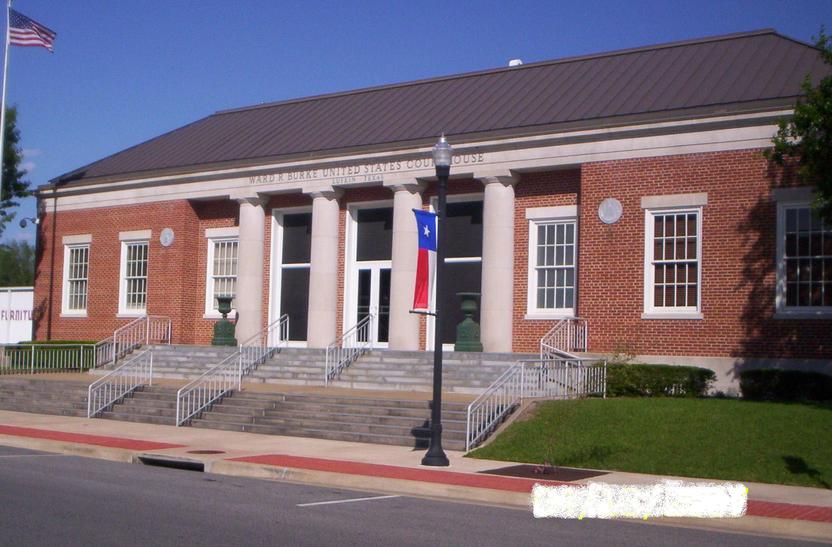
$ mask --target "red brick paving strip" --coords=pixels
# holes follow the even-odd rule
[[[230,461],[235,461],[293,468],[299,468],[339,473],[436,483],[519,492],[531,492],[532,486],[536,483],[548,485],[565,485],[569,483],[489,475],[409,468],[396,466],[284,455],[271,454],[267,455],[234,458]]]
[[[185,445],[180,445],[122,438],[94,435],[71,433],[22,427],[0,425],[0,434],[14,436],[35,438],[76,443],[132,450],[153,450],[175,448],[181,448]]]
[[[229,460],[249,463],[341,473],[417,481],[519,492],[530,492],[534,484],[538,483],[548,485],[566,485],[570,483],[447,471],[420,469],[316,458],[272,454],[235,458]],[[748,500],[747,515],[774,518],[823,522],[832,522],[832,508],[793,504]]]
[[[519,492],[530,492],[534,484],[557,485],[567,485],[571,483],[447,471],[408,468],[396,466],[284,455],[271,454],[265,455],[235,458],[228,460],[250,463],[379,477]],[[183,445],[105,436],[82,434],[13,426],[0,425],[0,434],[5,435],[52,440],[132,450],[155,450],[185,447]],[[747,514],[753,516],[832,523],[832,508],[793,504],[748,500]]]

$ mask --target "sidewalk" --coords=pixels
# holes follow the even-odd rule
[[[449,468],[430,468],[419,465],[424,451],[401,447],[211,430],[92,419],[0,411],[0,444],[18,447],[135,463],[139,457],[186,462],[203,466],[206,472],[331,486],[525,508],[529,506],[531,488],[535,483],[556,484],[580,484],[592,481],[616,484],[642,484],[655,483],[668,477],[619,472],[604,472],[592,477],[560,482],[482,473],[518,465],[507,462],[464,458],[461,452],[447,451],[451,464]],[[812,488],[746,483],[749,490],[748,516],[738,519],[659,519],[647,522],[832,541],[832,491]],[[694,482],[712,482],[706,480],[682,479]]]

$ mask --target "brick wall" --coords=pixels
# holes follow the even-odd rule
[[[526,208],[576,204],[579,209],[578,314],[590,321],[590,350],[604,352],[620,349],[636,354],[730,357],[828,357],[832,352],[832,320],[774,320],[776,208],[770,190],[783,183],[779,173],[770,169],[758,151],[741,151],[589,163],[577,168],[541,173],[525,173],[515,188],[514,351],[537,352],[539,339],[555,321],[527,320],[528,226]],[[121,231],[150,229],[148,312],[172,317],[174,343],[209,344],[214,320],[204,319],[207,246],[204,229],[237,225],[238,205],[232,201],[190,202],[180,201],[45,214],[40,229],[40,248],[35,287],[36,339],[103,339],[131,319],[117,317]],[[706,192],[709,200],[702,213],[702,320],[643,320],[644,211],[639,204],[643,196]],[[61,317],[63,235],[92,234],[87,318]],[[340,200],[339,230],[338,333],[343,323],[345,210],[350,203],[393,199],[388,188],[348,189]],[[312,205],[308,195],[275,195],[265,207],[263,310],[262,324],[266,324],[270,302],[271,210]],[[597,217],[597,205],[606,197],[616,197],[623,205],[624,214],[618,223],[606,226]],[[451,180],[449,194],[482,192],[482,184],[469,180]],[[174,229],[176,240],[170,248],[161,247],[157,238],[165,226]],[[423,201],[425,208],[436,189],[428,184]],[[420,330],[420,345],[425,341],[424,318]]]
[[[771,170],[759,150],[753,150],[591,163],[582,165],[579,232],[579,315],[589,320],[591,351],[613,351],[617,346],[633,354],[807,358],[829,357],[832,352],[832,320],[774,320],[776,211],[770,190],[783,182],[778,172]],[[644,211],[639,204],[642,196],[691,193],[708,192],[708,202],[702,212],[701,320],[669,320],[641,319],[644,307]],[[598,204],[606,197],[616,197],[623,205],[623,216],[617,224],[605,225],[597,217]]]
[[[553,327],[554,322],[541,320],[524,320],[527,310],[529,223],[525,215],[528,208],[574,205],[578,204],[581,175],[580,168],[571,170],[524,174],[521,179],[515,186],[515,252],[513,296],[514,300],[513,335],[515,351],[530,352],[538,352],[540,338]],[[582,245],[580,238],[578,244]]]

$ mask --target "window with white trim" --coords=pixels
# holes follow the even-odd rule
[[[217,296],[226,295],[236,297],[236,286],[238,263],[238,238],[210,238],[208,242],[208,251],[207,258],[208,276],[206,284],[206,314],[219,316]],[[232,309],[236,302],[232,299]]]
[[[565,310],[574,308],[575,292],[575,239],[576,227],[574,221],[568,222],[533,222],[536,239],[533,249],[535,257],[535,310]]]
[[[551,319],[574,316],[577,304],[577,206],[559,206],[555,207],[531,208],[526,210],[526,217],[529,221],[528,284],[527,319]]]
[[[120,306],[119,312],[125,314],[142,314],[146,312],[148,280],[148,261],[149,241],[122,241],[121,263]]]
[[[807,313],[812,314],[832,312],[832,224],[824,223],[807,203],[784,203],[778,209],[778,313]]]
[[[89,256],[90,248],[89,244],[81,244],[77,245],[64,245],[64,276],[62,313],[69,315],[75,314],[82,315],[87,311],[89,265]]]
[[[645,210],[645,313],[660,315],[665,314],[698,315],[700,310],[701,262],[701,208],[685,209]]]

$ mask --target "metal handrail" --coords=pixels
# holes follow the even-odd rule
[[[592,358],[567,358],[560,357],[522,361],[526,369],[524,377],[524,397],[529,398],[562,399],[576,398],[592,395],[600,395],[606,398],[606,361]]]
[[[329,381],[340,375],[340,373],[365,352],[373,347],[372,337],[371,336],[374,314],[370,313],[328,346],[326,352],[325,385],[328,385]]]
[[[516,363],[510,367],[478,397],[468,405],[467,411],[466,434],[466,452],[474,446],[489,433],[515,408],[520,404],[523,398],[523,389],[525,384],[523,376],[525,367],[523,363]]]
[[[62,372],[78,372],[87,370],[95,367],[95,346],[91,344],[33,344],[14,344],[0,345],[0,375],[7,374],[26,374]]]
[[[562,319],[540,339],[540,359],[563,357],[578,358],[571,352],[587,352],[588,336],[588,320],[581,318],[576,317]]]
[[[467,407],[466,426],[466,452],[474,447],[490,433],[526,398],[566,399],[590,395],[601,395],[606,398],[606,361],[600,361],[590,358],[545,358],[547,359],[521,360],[511,366]]]
[[[176,413],[176,425],[180,426],[234,389],[240,387],[241,381],[241,355],[239,351],[229,356],[218,364],[207,371],[199,377],[177,390]]]
[[[258,366],[267,360],[276,352],[288,344],[289,330],[289,314],[284,314],[265,328],[239,345],[239,352],[241,356],[241,376],[247,375]]]
[[[109,408],[143,385],[152,385],[152,370],[153,360],[152,351],[145,350],[99,379],[90,384],[88,388],[87,407],[87,417],[92,418]]]
[[[289,317],[285,314],[238,346],[237,351],[177,391],[176,418],[176,425],[180,426],[235,389],[242,389],[242,377],[248,374],[288,343],[289,329]]]
[[[115,330],[112,336],[97,343],[95,347],[96,361],[96,367],[111,363],[115,365],[118,359],[144,344],[148,344],[152,341],[156,343],[171,344],[171,319],[165,316],[151,315],[144,315]]]

